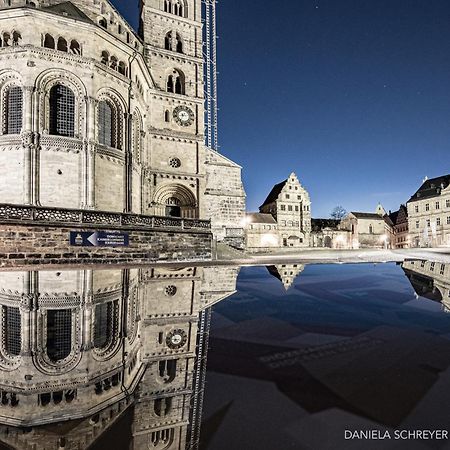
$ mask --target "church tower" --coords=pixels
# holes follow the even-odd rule
[[[172,183],[185,186],[186,192],[193,191],[196,202],[196,210],[193,217],[204,217],[203,194],[206,188],[205,184],[204,111],[202,32],[201,0],[141,0],[140,35],[144,42],[144,54],[147,64],[151,71],[158,95],[152,95],[150,110],[151,120],[151,132],[149,158],[150,173],[146,175],[157,193],[160,184],[167,184],[167,178],[173,178]],[[182,211],[184,218],[189,215]],[[173,208],[180,206],[174,203]]]

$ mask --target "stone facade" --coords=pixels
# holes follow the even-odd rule
[[[80,0],[65,3],[58,0],[43,0],[32,5],[27,1],[11,0],[11,7],[0,5],[1,42],[0,49],[0,203],[121,212],[159,216],[210,219],[214,213],[215,230],[239,227],[243,196],[240,172],[232,162],[220,172],[231,184],[220,190],[221,199],[207,202],[205,192],[214,192],[216,178],[207,172],[207,161],[218,160],[204,144],[204,103],[201,0],[165,1],[159,0],[141,1],[141,32],[137,35],[108,1]],[[217,208],[215,202],[225,206]]]
[[[311,203],[309,195],[305,188],[302,186],[295,173],[292,173],[288,179],[274,186],[260,209],[262,215],[271,215],[274,219],[277,225],[279,247],[289,247],[302,248],[309,247],[310,243],[311,223]],[[255,228],[250,228],[251,222],[253,216],[257,221],[257,215],[251,214],[247,217],[246,232],[246,241],[256,245],[259,241],[263,248],[275,247],[274,240],[271,245],[267,245],[266,240],[261,237],[255,236],[255,231],[258,236],[261,227],[255,222]],[[272,235],[273,231],[268,234]]]
[[[450,246],[450,175],[425,180],[418,190],[407,203],[407,207],[410,244],[413,247],[429,247]]]
[[[206,216],[211,219],[212,232],[217,240],[224,241],[233,246],[238,247],[242,247],[244,238],[244,222],[246,210],[246,196],[242,182],[241,174],[242,168],[238,165],[224,156],[212,150],[207,149],[206,158],[206,166],[207,188],[205,194]]]
[[[402,263],[402,267],[418,296],[427,298],[441,303],[444,311],[450,312],[450,264],[446,264],[429,261],[416,261],[406,261]]]
[[[389,218],[391,221],[393,229],[393,233],[392,248],[409,248],[410,246],[409,228],[408,221],[408,213],[407,209],[405,205],[401,205],[398,211],[396,211],[393,213],[389,212]]]
[[[339,249],[348,248],[350,240],[349,233],[348,231],[340,229],[340,220],[330,219],[312,219],[311,247],[322,248],[332,248]]]
[[[129,448],[138,450],[152,448],[169,450],[194,448],[198,435],[192,429],[201,417],[204,366],[207,352],[209,322],[201,318],[211,305],[235,293],[238,268],[216,267],[201,268],[190,267],[169,269],[155,268],[136,268],[104,270],[78,269],[38,272],[0,272],[0,303],[2,324],[0,339],[0,390],[2,398],[0,409],[0,440],[16,450],[47,450],[96,448],[94,443],[111,429],[126,414],[130,419],[130,425],[120,425],[120,434],[129,434]]]
[[[253,213],[248,213],[246,221],[248,222],[246,226],[246,249],[249,251],[257,251],[275,249],[280,247],[280,237],[277,223],[275,219],[271,214]]]
[[[392,227],[386,220],[386,211],[379,204],[375,213],[355,212],[350,212],[341,222],[339,228],[348,232],[348,241],[346,244],[347,248],[386,248],[391,246],[391,241]]]

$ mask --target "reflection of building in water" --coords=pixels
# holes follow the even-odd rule
[[[436,301],[441,302],[445,311],[450,312],[450,264],[446,264],[428,261],[419,261],[405,261],[402,265],[403,270],[411,283],[417,295]]]
[[[281,265],[267,266],[269,273],[281,281],[286,290],[286,291],[290,289],[298,275],[304,271],[305,266],[301,264],[283,264]]]
[[[0,439],[15,449],[83,449],[90,446],[123,416],[131,415],[132,449],[179,449],[188,447],[198,439],[202,402],[202,381],[205,369],[209,319],[208,309],[214,303],[234,293],[238,269],[193,267],[180,269],[77,270],[56,272],[0,272],[0,305],[2,309],[0,333],[0,423]],[[197,348],[201,357],[196,359]]]

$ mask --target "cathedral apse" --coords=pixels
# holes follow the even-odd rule
[[[235,293],[238,268],[203,267],[165,269],[154,268],[97,270],[76,269],[60,271],[0,272],[1,343],[0,354],[0,443],[0,448],[29,449],[71,449],[104,448],[108,440],[118,445],[117,430],[128,447],[135,449],[168,449],[195,448],[198,443],[203,399],[202,387],[205,377],[211,305]]]

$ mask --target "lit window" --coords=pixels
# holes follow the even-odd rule
[[[50,134],[70,137],[74,137],[75,121],[75,97],[72,91],[65,86],[57,84],[50,90]]]
[[[67,309],[65,310],[48,310],[47,315],[47,341],[46,343],[47,353],[50,359],[55,362],[64,359],[69,356],[71,352],[72,334],[72,311]]]
[[[113,108],[109,102],[105,101],[100,101],[98,109],[99,119],[98,117],[99,123],[98,125],[99,129],[99,143],[106,146],[113,147],[114,141],[113,137],[114,127],[114,115]]]
[[[18,356],[21,351],[21,318],[20,309],[16,307],[2,306],[3,322],[3,347],[8,354],[12,356]]]
[[[22,117],[23,99],[23,95],[22,88],[17,86],[11,86],[6,92],[5,100],[6,110],[6,115],[4,125],[4,134],[20,134],[22,127]]]

